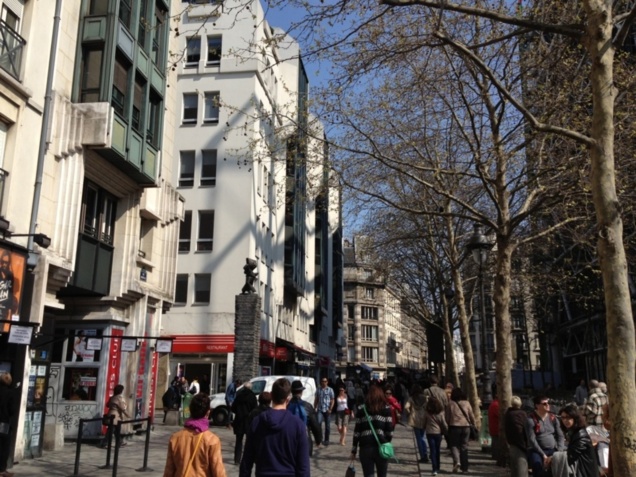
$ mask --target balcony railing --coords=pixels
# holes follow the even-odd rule
[[[22,52],[26,41],[21,37],[4,22],[0,20],[0,67],[16,79],[19,80],[19,76],[21,67]]]

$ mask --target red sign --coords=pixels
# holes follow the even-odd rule
[[[260,351],[259,353],[261,357],[263,357],[274,358],[275,354],[275,345],[267,340],[261,339],[260,342]]]
[[[288,359],[288,348],[284,347],[276,347],[275,354],[275,358],[280,361],[287,361]]]
[[[174,338],[172,350],[173,353],[203,353],[208,354],[234,352],[234,335],[175,335]]]
[[[155,399],[155,388],[157,380],[158,366],[158,353],[153,351],[152,356],[152,364],[150,377],[151,381],[150,386],[150,392],[149,401],[148,416],[154,419]]]
[[[117,329],[113,329],[111,332],[112,338],[110,339],[110,343],[105,391],[104,404],[104,414],[107,414],[108,410],[107,404],[110,397],[114,391],[114,387],[118,384],[119,380],[120,358],[121,336],[123,336],[123,330]],[[102,432],[105,433],[107,428],[102,426]]]

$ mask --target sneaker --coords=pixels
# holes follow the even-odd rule
[[[438,474],[438,472],[437,471],[433,471],[431,475],[433,476],[437,476]]]
[[[460,469],[460,465],[458,464],[456,464],[453,466],[452,473],[458,473]]]

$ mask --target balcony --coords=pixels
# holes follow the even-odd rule
[[[19,80],[21,66],[22,54],[26,41],[21,37],[3,21],[0,19],[0,67],[17,80]]]

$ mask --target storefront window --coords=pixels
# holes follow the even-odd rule
[[[62,398],[69,400],[93,401],[97,400],[97,388],[98,368],[90,367],[68,367],[65,369],[63,390]]]
[[[66,334],[67,339],[61,339],[55,343],[52,356],[54,362],[61,362],[62,366],[61,383],[61,392],[62,398],[67,400],[94,401],[98,400],[97,388],[99,379],[102,351],[96,348],[95,344],[89,344],[89,339],[99,337],[103,334],[103,330],[92,329],[58,328],[55,335],[62,337]]]

